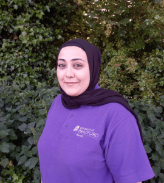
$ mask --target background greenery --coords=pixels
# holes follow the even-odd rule
[[[48,110],[54,98],[60,93],[57,80],[55,67],[56,57],[59,47],[65,42],[73,38],[83,38],[98,46],[102,53],[102,62],[99,83],[100,87],[109,88],[116,90],[128,98],[131,105],[138,115],[142,126],[144,139],[144,145],[150,161],[156,176],[152,180],[146,182],[156,182],[160,183],[164,182],[164,90],[164,10],[164,1],[140,0],[112,0],[92,1],[80,0],[76,1],[72,0],[10,0],[6,1],[0,0],[0,159],[0,182],[12,182],[17,183],[40,182],[40,174],[37,150],[37,142],[43,130]]]

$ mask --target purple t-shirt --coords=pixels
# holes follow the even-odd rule
[[[61,95],[59,95],[54,100],[48,113],[46,124],[38,143],[38,148],[41,176],[43,183],[115,183],[113,182],[122,183],[132,183],[141,182],[152,178],[154,175],[140,137],[140,135],[136,121],[133,115],[124,107],[120,104],[116,103],[110,103],[100,106],[88,106],[84,105],[76,109],[68,109],[63,106],[61,100]],[[99,88],[98,84],[95,89]]]

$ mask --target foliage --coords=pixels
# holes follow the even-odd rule
[[[145,101],[153,101],[158,104],[159,97],[164,93],[164,31],[164,10],[163,12],[164,5],[163,1],[157,1],[157,2],[150,0],[144,1],[133,0],[127,1],[123,0],[117,1],[112,0],[112,1],[105,0],[101,1],[93,1],[95,0],[88,1],[82,0],[78,1],[81,11],[83,11],[83,17],[79,20],[83,19],[81,28],[79,28],[82,36],[100,48],[102,52],[102,61],[99,86],[106,88],[110,88],[119,92],[124,95],[132,97],[135,99],[141,99]],[[88,23],[84,28],[84,22]],[[81,22],[80,20],[79,27]],[[78,15],[76,19],[78,19]]]
[[[51,83],[51,78],[49,77],[50,63],[56,58],[56,54],[59,47],[63,42],[65,40],[66,34],[63,33],[63,28],[69,26],[69,18],[74,10],[75,6],[70,4],[67,0],[61,4],[60,1],[52,1],[46,0],[42,1],[24,0],[26,1],[17,0],[12,1],[0,1],[0,47],[1,45],[0,52],[0,76],[3,78],[9,76],[8,80],[11,84],[14,80],[18,83],[35,85],[38,81],[42,81],[49,80]]]
[[[3,179],[7,180],[11,179],[11,176],[16,179],[20,175],[22,168],[22,178],[23,182],[28,182],[30,181],[35,183],[40,182],[40,172],[38,164],[37,142],[42,132],[46,120],[46,116],[50,106],[54,98],[59,92],[59,88],[54,86],[55,87],[51,87],[46,83],[39,83],[38,81],[37,89],[34,90],[34,87],[30,86],[27,87],[22,90],[21,86],[14,83],[12,86],[7,85],[6,82],[1,82],[0,95],[0,150],[1,164],[0,168]],[[12,163],[12,166],[8,165]],[[18,167],[20,169],[18,172]]]
[[[142,128],[144,142],[144,146],[150,162],[152,167],[155,174],[155,178],[152,179],[145,182],[157,183],[156,182],[160,183],[164,182],[164,124],[164,95],[160,97],[160,105],[156,106],[152,104],[148,104],[135,101],[130,99],[129,103],[134,110],[137,114]]]
[[[26,172],[22,172],[24,171],[20,168],[22,167],[15,167],[11,164],[11,160],[10,162],[6,169],[2,170],[2,175],[9,177],[7,179],[3,177],[2,180],[3,182],[8,183],[12,182],[13,183],[22,183],[25,177],[25,174],[27,177],[27,170]],[[5,166],[3,163],[5,160],[7,163],[8,159],[6,158],[4,159],[2,159],[2,167],[3,166]]]
[[[44,127],[48,110],[55,96],[59,95],[59,89],[55,69],[56,55],[59,48],[65,41],[74,38],[82,38],[87,40],[99,47],[102,53],[102,62],[99,83],[100,87],[109,88],[116,90],[122,94],[128,96],[130,104],[135,110],[139,117],[143,131],[144,143],[146,151],[156,176],[155,178],[148,182],[164,182],[164,132],[164,95],[164,31],[164,10],[163,12],[164,1],[146,0],[148,1],[134,0],[127,1],[123,0],[112,1],[106,0],[97,1],[75,0],[13,0],[1,1],[0,2],[0,158],[0,181],[5,182],[25,183],[32,182],[40,182],[40,174],[37,150],[37,142]]]

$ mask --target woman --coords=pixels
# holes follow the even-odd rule
[[[100,65],[101,63],[101,54],[98,48],[86,41],[81,39],[74,39],[65,43],[59,50],[57,64],[57,75],[60,86],[61,94],[55,98],[48,113],[46,124],[38,143],[38,147],[41,175],[43,183],[126,183],[132,183],[141,182],[152,178],[154,175],[142,143],[142,134],[138,119],[136,115],[127,102],[120,94],[114,91],[101,88],[98,85]]]

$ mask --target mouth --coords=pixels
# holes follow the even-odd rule
[[[65,82],[67,85],[71,86],[77,84],[79,82]]]

